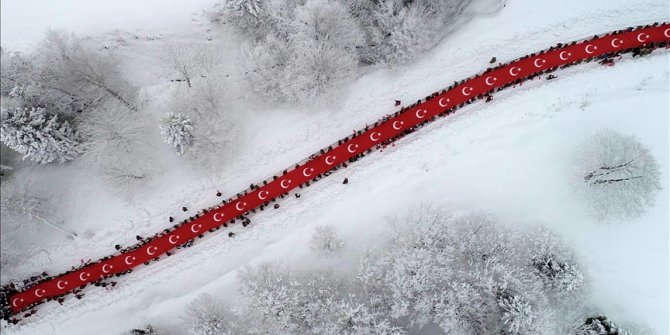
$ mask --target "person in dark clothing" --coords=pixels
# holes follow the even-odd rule
[[[235,236],[235,233],[231,232],[229,232],[228,235],[228,237],[232,237]]]
[[[296,198],[300,198],[300,194],[298,193],[296,193],[295,196]]]
[[[187,207],[182,207],[182,209],[185,213],[187,211]]]
[[[496,57],[492,57],[492,58],[489,63],[492,64],[496,62],[497,61]]]
[[[279,204],[275,204],[274,207],[274,209],[277,209],[281,206]]]
[[[348,178],[345,178],[342,183],[343,184],[348,184]]]
[[[221,192],[217,190],[216,196],[218,197],[222,196],[222,193]]]
[[[174,222],[174,218],[170,216],[169,218],[169,222]]]

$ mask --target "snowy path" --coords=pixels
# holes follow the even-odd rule
[[[141,265],[208,231],[227,225],[229,221],[265,204],[271,199],[276,198],[336,167],[356,159],[365,151],[383,146],[441,115],[448,114],[460,105],[489,93],[545,71],[611,52],[620,51],[652,43],[670,41],[670,24],[659,27],[615,34],[526,57],[472,78],[418,105],[379,121],[373,128],[359,131],[355,136],[344,140],[339,144],[300,164],[275,180],[268,180],[267,185],[255,189],[217,209],[212,210],[193,221],[180,226],[134,249],[31,287],[12,296],[10,301],[15,311],[19,311],[50,298],[62,295],[82,286]]]

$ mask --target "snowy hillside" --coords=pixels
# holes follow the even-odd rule
[[[555,80],[535,80],[495,94],[491,103],[478,102],[436,122],[300,192],[302,197],[282,201],[279,209],[255,214],[251,228],[234,227],[235,239],[222,232],[211,234],[191,247],[120,279],[115,289],[88,288],[84,300],[66,299],[62,307],[53,301],[40,307],[38,314],[24,320],[22,326],[3,329],[6,334],[117,334],[151,323],[178,334],[186,333],[182,317],[187,304],[204,292],[235,306],[238,269],[270,260],[279,260],[291,267],[330,266],[346,274],[368,248],[377,247],[393,234],[389,219],[405,216],[411,206],[428,203],[450,212],[484,212],[513,227],[548,226],[560,234],[583,260],[592,288],[589,299],[593,308],[624,324],[644,324],[659,334],[668,334],[670,265],[668,202],[670,64],[667,50],[658,50],[644,58],[627,58],[610,67],[589,63],[559,71]],[[492,1],[477,1],[449,36],[413,62],[390,69],[372,66],[330,98],[297,107],[252,99],[238,80],[244,75],[231,59],[237,55],[236,37],[225,38],[225,32],[212,30],[203,10],[209,10],[217,1],[121,1],[93,7],[90,1],[63,1],[56,10],[37,1],[6,0],[2,4],[2,48],[29,49],[39,41],[47,28],[63,28],[74,31],[97,50],[117,52],[130,79],[140,87],[143,105],[151,120],[149,145],[155,160],[150,163],[161,172],[145,187],[126,197],[110,191],[103,181],[79,167],[24,165],[13,174],[26,179],[50,201],[49,218],[80,236],[74,240],[36,225],[28,228],[12,243],[26,255],[11,271],[20,278],[42,271],[57,274],[83,261],[112,254],[115,244],[129,245],[135,242],[135,235],[148,236],[169,226],[168,216],[181,220],[220,201],[215,192],[230,196],[254,183],[282,170],[332,142],[395,110],[394,99],[406,104],[487,68],[492,56],[502,63],[550,46],[630,26],[670,20],[666,0],[562,2],[507,0],[503,7],[491,6]],[[207,44],[209,39],[221,50],[222,69],[231,76],[222,78],[227,108],[240,120],[239,135],[218,170],[195,169],[161,142],[157,124],[174,101],[170,99],[171,79],[158,60],[171,40]],[[605,127],[635,137],[649,149],[660,165],[662,188],[653,207],[642,217],[630,221],[601,223],[594,220],[572,188],[575,152],[582,141]],[[341,256],[325,260],[313,254],[308,245],[316,226],[331,225],[345,243]]]

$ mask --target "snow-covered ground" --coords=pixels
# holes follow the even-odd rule
[[[318,260],[309,254],[307,241],[315,225],[332,224],[347,241],[345,256],[333,266],[349,267],[356,254],[383,239],[390,230],[385,218],[402,215],[406,204],[430,202],[448,209],[488,211],[508,224],[548,225],[566,237],[585,260],[592,280],[594,304],[615,320],[647,324],[661,334],[669,333],[668,165],[669,60],[667,51],[658,51],[648,58],[622,61],[612,68],[589,64],[562,71],[554,81],[539,80],[499,93],[491,104],[477,103],[400,141],[395,148],[376,153],[310,187],[299,200],[286,200],[278,210],[255,215],[252,227],[230,240],[224,233],[212,234],[192,247],[123,278],[113,292],[90,288],[84,300],[68,299],[63,307],[50,302],[20,327],[6,330],[11,334],[115,334],[150,322],[179,330],[184,304],[205,291],[234,303],[235,269],[264,260],[281,259],[290,264],[309,264]],[[250,107],[254,101],[231,99],[231,109],[245,108],[245,135],[235,157],[214,176],[204,177],[174,157],[167,148],[162,152],[163,176],[127,203],[110,193],[92,176],[80,175],[59,166],[42,169],[35,181],[59,205],[53,214],[83,237],[73,241],[39,230],[25,238],[43,249],[31,255],[17,271],[27,274],[38,271],[60,272],[85,259],[111,254],[114,244],[131,244],[136,234],[149,235],[168,225],[167,216],[187,215],[178,210],[183,204],[193,210],[214,204],[217,188],[228,196],[286,167],[392,109],[393,98],[407,103],[485,68],[493,55],[503,62],[552,45],[632,25],[668,20],[668,3],[662,0],[534,1],[510,0],[500,12],[475,17],[414,64],[392,70],[372,70],[348,87],[337,105],[297,108]],[[7,0],[2,2],[2,43],[11,48],[26,48],[35,43],[47,27],[70,29],[100,44],[113,47],[127,59],[128,69],[148,92],[159,92],[166,81],[155,64],[163,42],[172,38],[204,40],[209,28],[198,13],[212,5],[214,0],[159,2],[105,1],[60,1],[57,11],[36,1]],[[663,189],[654,208],[638,221],[598,225],[590,219],[569,186],[571,156],[580,140],[604,127],[635,136],[651,150],[661,165]],[[345,175],[351,183],[340,184]]]

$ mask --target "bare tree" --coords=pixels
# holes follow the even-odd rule
[[[207,76],[214,67],[220,63],[221,59],[217,51],[202,45],[197,45],[182,43],[171,43],[167,45],[162,59],[165,65],[177,78],[171,81],[185,82],[190,89],[193,85],[193,81],[197,78]]]
[[[39,197],[34,191],[34,187],[25,181],[16,178],[12,178],[2,182],[2,196],[0,198],[2,222],[4,227],[10,226],[14,229],[36,220],[51,228],[59,231],[74,239],[78,234],[65,229],[45,219],[44,206],[45,200]]]
[[[7,233],[0,233],[0,269],[3,273],[2,278],[6,274],[4,270],[12,266],[14,262],[18,259],[19,253],[15,248],[16,246],[13,239],[10,238]]]
[[[148,180],[157,170],[150,145],[147,138],[148,131],[143,119],[136,113],[115,102],[108,102],[95,109],[86,117],[81,126],[83,135],[85,138],[83,160],[88,167],[102,175],[104,179],[121,192],[130,192],[139,184]]]
[[[76,36],[62,32],[50,31],[35,51],[36,72],[34,80],[42,89],[49,91],[81,101],[81,104],[87,107],[95,106],[106,99],[111,99],[121,103],[130,110],[137,111],[136,101],[137,89],[122,77],[118,59],[110,55],[103,55],[86,48]]]
[[[579,188],[586,197],[595,216],[600,219],[617,218],[635,218],[641,216],[649,207],[653,206],[656,196],[660,190],[660,173],[658,164],[649,150],[632,136],[628,136],[609,130],[601,130],[584,141],[575,158],[581,183]]]

